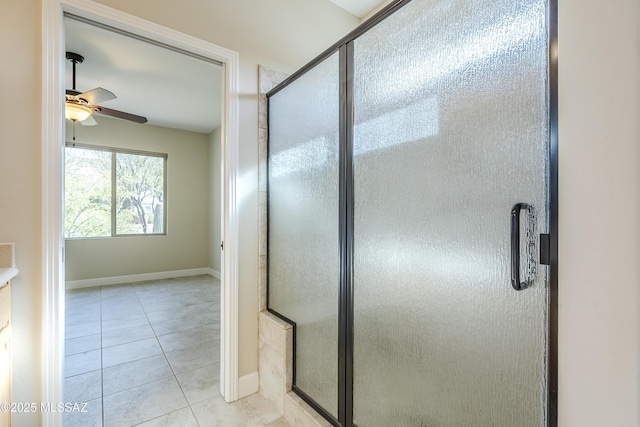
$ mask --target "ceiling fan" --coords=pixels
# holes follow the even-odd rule
[[[146,123],[148,118],[104,107],[96,104],[118,98],[110,91],[99,87],[83,93],[76,90],[76,64],[84,62],[84,57],[76,53],[70,52],[66,52],[66,59],[72,62],[72,66],[73,88],[66,90],[65,109],[65,118],[73,122],[79,122],[84,125],[89,126],[98,124],[92,116],[95,113],[127,120],[139,123]]]

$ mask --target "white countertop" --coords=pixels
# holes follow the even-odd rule
[[[2,287],[9,281],[13,278],[18,275],[19,270],[16,268],[0,268],[0,287]]]

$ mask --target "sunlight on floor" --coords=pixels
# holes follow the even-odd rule
[[[229,426],[285,427],[290,425],[281,418],[274,406],[260,395],[256,394],[228,405],[219,393],[219,321],[220,281],[210,276],[195,276],[122,285],[69,290],[66,296],[65,402],[86,402],[85,412],[72,412],[65,414],[64,427],[192,426],[197,427]]]

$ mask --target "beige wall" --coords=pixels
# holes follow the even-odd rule
[[[639,63],[638,59],[640,18],[637,1],[560,0],[560,287],[560,427],[638,426],[639,342],[640,194],[638,172],[640,165],[638,118],[640,111]],[[241,375],[256,370],[257,244],[257,110],[256,63],[291,72],[349,30],[354,21],[323,0],[294,0],[218,2],[199,0],[168,2],[111,0],[104,3],[235,50],[241,53],[241,210],[240,284],[241,312]],[[15,385],[16,401],[39,401],[40,390],[40,312],[42,308],[40,142],[40,0],[33,0],[0,1],[0,52],[6,60],[0,68],[3,95],[0,99],[0,169],[3,175],[0,185],[0,241],[14,241],[21,274],[14,282],[13,302],[21,308],[14,316]],[[19,425],[35,426],[28,414]]]
[[[209,214],[209,254],[208,256],[209,268],[221,273],[221,256],[222,226],[221,222],[222,214],[222,198],[221,194],[222,176],[221,149],[221,129],[217,128],[209,136],[209,162],[210,168],[209,183],[210,187]]]
[[[66,261],[65,268],[67,281],[208,267],[210,194],[209,137],[205,134],[149,125],[142,125],[122,120],[98,116],[99,126],[76,126],[76,141],[83,144],[130,149],[168,154],[167,167],[167,234],[163,236],[147,236],[66,240]],[[68,124],[66,138],[70,140],[71,128]]]
[[[640,398],[639,384],[640,232],[640,5],[637,0],[586,1],[581,0],[559,0],[559,66],[560,70],[559,141],[560,177],[559,294],[559,425],[576,427],[599,426],[638,426]]]
[[[40,385],[42,287],[41,186],[40,110],[39,105],[42,86],[40,80],[41,10],[39,1],[4,1],[0,2],[0,55],[4,58],[12,58],[10,62],[3,60],[0,71],[0,154],[0,242],[16,242],[16,260],[21,273],[12,282],[12,305],[13,341],[13,394],[16,402],[38,402]],[[31,414],[13,414],[18,426],[35,425],[36,416]],[[29,111],[25,115],[19,111]]]

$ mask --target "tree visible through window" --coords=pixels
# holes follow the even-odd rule
[[[163,234],[165,221],[165,172],[167,155],[163,154],[135,152],[75,145],[66,147],[65,155],[65,238],[105,237],[121,235],[154,234]]]

